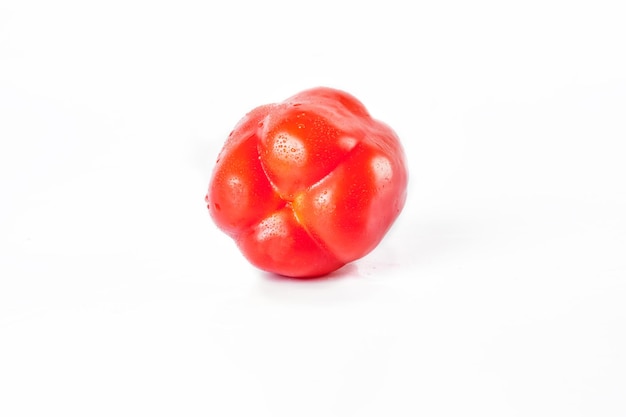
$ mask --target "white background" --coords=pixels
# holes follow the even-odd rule
[[[253,1],[2,1],[0,8],[0,416],[20,416],[625,416],[626,410],[626,14],[618,1],[431,2]],[[306,282],[279,279],[249,266],[232,242],[212,224],[203,199],[215,158],[230,130],[248,110],[320,84],[345,90],[359,98],[375,117],[393,126],[405,145],[411,177],[407,207],[377,250],[326,279]]]

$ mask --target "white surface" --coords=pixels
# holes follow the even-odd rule
[[[626,15],[619,1],[443,2],[239,2],[176,1],[48,2],[4,0],[0,12],[0,416],[384,416],[626,416],[626,151]],[[232,242],[213,226],[203,200],[213,162],[229,131],[249,109],[318,85],[341,88],[360,98],[375,117],[389,123],[404,141],[410,166],[410,196],[400,220],[376,251],[326,280],[307,282],[278,280],[247,265]]]

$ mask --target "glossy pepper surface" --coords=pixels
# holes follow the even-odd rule
[[[218,227],[234,239],[244,256],[256,267],[277,274],[294,277],[322,276],[366,255],[378,245],[400,213],[405,203],[408,178],[404,151],[396,134],[386,125],[374,119],[357,99],[343,91],[320,87],[301,92],[280,103],[260,106],[248,113],[232,131],[219,155],[212,174],[206,199],[210,214]]]

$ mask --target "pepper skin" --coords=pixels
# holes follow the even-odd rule
[[[235,241],[243,254],[253,265],[263,270],[290,277],[309,277],[322,276],[366,255],[378,245],[400,213],[405,203],[408,178],[404,151],[396,134],[386,125],[372,118],[360,101],[345,92],[329,88],[320,87],[301,92],[280,103],[261,106],[248,113],[230,134],[218,158],[212,174],[206,199],[210,214],[217,226]]]

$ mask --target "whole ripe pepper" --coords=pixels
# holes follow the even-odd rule
[[[395,133],[386,125],[372,118],[362,104],[354,97],[342,91],[320,87],[301,92],[280,103],[261,106],[248,113],[230,134],[217,160],[206,197],[209,212],[218,227],[233,238],[246,258],[258,268],[285,276],[298,277],[322,276],[366,255],[378,245],[401,211],[406,200],[407,174],[404,151]]]

